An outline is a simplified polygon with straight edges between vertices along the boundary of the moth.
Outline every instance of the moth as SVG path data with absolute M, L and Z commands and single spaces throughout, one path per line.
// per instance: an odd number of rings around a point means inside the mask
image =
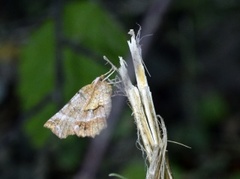
M 111 108 L 111 103 L 112 87 L 106 80 L 103 75 L 96 78 L 92 83 L 85 86 L 80 89 L 64 107 L 47 121 L 44 125 L 44 127 L 48 128 L 56 135 L 61 139 L 65 138 L 70 135 L 76 135 L 79 137 L 94 137 L 100 133 L 103 129 L 107 127 L 107 123 L 106 120 L 110 114 Z

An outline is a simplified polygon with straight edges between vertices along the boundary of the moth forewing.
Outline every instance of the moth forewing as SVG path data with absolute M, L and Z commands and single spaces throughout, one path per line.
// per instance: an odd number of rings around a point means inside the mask
M 45 123 L 44 126 L 50 129 L 55 134 L 60 138 L 65 138 L 69 135 L 73 135 L 75 134 L 80 137 L 94 137 L 100 133 L 102 129 L 106 128 L 107 124 L 105 119 L 110 115 L 111 105 L 112 85 L 108 84 L 106 80 L 103 80 L 103 75 L 95 79 L 92 83 L 85 86 L 81 88 L 65 106 Z

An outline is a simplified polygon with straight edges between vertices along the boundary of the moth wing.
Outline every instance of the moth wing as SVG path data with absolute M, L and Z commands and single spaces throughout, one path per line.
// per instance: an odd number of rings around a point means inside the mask
M 90 96 L 90 98 L 87 98 L 91 101 L 86 101 L 86 105 L 83 110 L 81 114 L 80 112 L 77 118 L 76 118 L 74 130 L 77 136 L 82 137 L 86 137 L 86 136 L 90 137 L 94 137 L 100 133 L 103 129 L 107 127 L 107 123 L 106 120 L 108 117 L 110 113 L 111 107 L 111 100 L 112 88 L 107 82 L 103 81 L 99 81 L 96 85 L 94 90 Z
M 81 113 L 82 108 L 86 101 L 86 96 L 85 98 L 82 94 L 83 90 L 82 90 L 84 87 L 78 91 L 64 107 L 47 121 L 44 125 L 44 127 L 51 129 L 52 132 L 60 138 L 65 138 L 69 135 L 74 135 L 74 123 L 78 115 L 78 113 Z

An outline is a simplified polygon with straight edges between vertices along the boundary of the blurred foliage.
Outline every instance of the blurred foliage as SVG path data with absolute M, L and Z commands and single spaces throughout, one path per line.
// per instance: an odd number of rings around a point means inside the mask
M 227 102 L 223 99 L 222 95 L 217 92 L 212 92 L 209 94 L 206 93 L 205 96 L 202 97 L 199 108 L 199 114 L 201 115 L 201 119 L 207 120 L 204 122 L 208 125 L 213 125 L 224 119 L 227 116 L 228 112 L 229 108 L 228 110 Z
M 51 104 L 47 105 L 40 111 L 39 112 L 24 123 L 23 128 L 24 132 L 26 132 L 26 133 L 30 139 L 30 141 L 33 145 L 34 146 L 38 148 L 42 147 L 46 142 L 47 139 L 52 135 L 49 131 L 42 129 L 45 122 L 44 118 L 45 119 L 48 119 L 50 114 L 55 110 L 56 110 L 55 106 L 52 105 L 54 104 Z
M 84 149 L 86 149 L 82 146 L 84 145 L 84 141 L 79 140 L 77 137 L 72 136 L 67 139 L 69 140 L 59 141 L 58 142 L 57 150 L 54 149 L 53 153 L 54 152 L 58 152 L 54 155 L 56 155 L 57 161 L 57 169 L 58 167 L 60 171 L 61 170 L 68 172 L 69 171 L 73 171 L 77 168 L 79 164 L 79 160 L 82 160 L 83 158 L 82 153 L 84 153 Z
M 124 169 L 121 173 L 121 175 L 127 178 L 127 179 L 138 178 L 144 178 L 145 175 L 146 177 L 146 169 L 143 162 L 141 161 L 137 161 L 140 159 L 134 159 L 136 160 L 131 160 L 133 161 L 128 163 L 130 164 L 125 165 Z

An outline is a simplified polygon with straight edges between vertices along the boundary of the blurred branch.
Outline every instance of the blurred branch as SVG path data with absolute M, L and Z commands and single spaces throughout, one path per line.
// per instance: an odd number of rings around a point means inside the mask
M 151 34 L 153 35 L 149 36 L 143 40 L 142 41 L 143 45 L 142 50 L 143 48 L 142 54 L 143 52 L 143 58 L 144 58 L 146 53 L 148 52 L 154 37 L 154 33 L 160 28 L 163 18 L 164 14 L 166 13 L 168 8 L 170 4 L 170 0 L 155 0 L 150 7 L 147 12 L 144 18 L 142 23 L 140 25 L 142 26 L 142 30 L 141 34 L 144 35 L 142 36 Z
M 62 31 L 63 27 L 62 13 L 63 11 L 63 0 L 56 0 L 55 3 L 54 23 L 55 27 L 55 33 L 56 47 L 55 52 L 56 56 L 55 61 L 55 73 L 55 86 L 54 99 L 56 103 L 59 107 L 62 106 L 63 102 L 63 93 L 64 75 L 63 56 L 63 41 L 62 43 L 63 35 Z
M 86 155 L 81 165 L 82 166 L 79 170 L 75 177 L 77 179 L 92 179 L 96 178 L 96 174 L 101 164 L 101 162 L 109 143 L 113 132 L 116 125 L 120 119 L 123 109 L 125 101 L 123 97 L 119 97 L 113 100 L 113 105 L 112 112 L 108 120 L 109 125 L 107 130 L 103 131 L 101 135 L 92 140 L 90 144 Z M 154 34 L 160 26 L 163 16 L 167 10 L 170 0 L 157 0 L 152 3 L 149 9 L 144 18 L 142 24 L 143 34 Z M 144 42 L 143 51 L 146 53 L 143 53 L 143 58 L 148 51 L 150 47 L 153 40 L 153 37 L 149 38 L 145 38 L 148 39 Z M 132 63 L 128 63 L 129 71 L 129 75 L 133 80 L 134 74 Z M 129 62 L 130 54 L 126 61 Z
M 102 131 L 101 135 L 98 136 L 92 140 L 91 141 L 84 159 L 80 166 L 82 166 L 77 173 L 74 178 L 77 179 L 92 179 L 96 178 L 96 173 L 97 173 L 106 150 L 109 144 L 112 135 L 117 123 L 118 123 L 121 114 L 125 104 L 125 98 L 121 96 L 122 97 L 116 97 L 113 99 L 112 110 L 108 120 L 108 126 L 107 130 Z
M 98 59 L 102 59 L 102 55 L 99 55 L 101 54 L 95 52 L 95 51 L 90 50 L 90 49 L 83 46 L 78 43 L 66 38 L 64 38 L 63 41 L 64 46 L 68 48 L 77 54 L 82 55 L 84 55 L 88 57 L 92 60 L 94 60 L 94 62 L 98 63 L 102 62 Z

